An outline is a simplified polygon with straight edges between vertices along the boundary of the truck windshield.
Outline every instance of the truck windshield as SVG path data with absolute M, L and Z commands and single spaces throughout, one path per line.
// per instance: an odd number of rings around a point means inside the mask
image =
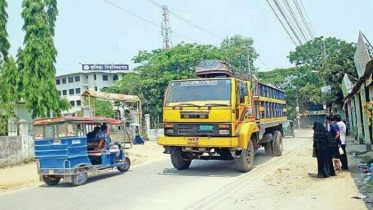
M 228 106 L 230 105 L 231 97 L 231 89 L 232 87 L 230 79 L 211 79 L 209 80 L 199 80 L 177 81 L 171 82 L 169 86 L 169 90 L 166 99 L 166 106 L 174 106 L 178 105 L 182 106 L 183 104 L 188 103 L 187 105 L 196 104 L 196 106 L 203 106 L 209 104 L 215 104 L 223 106 L 225 105 Z

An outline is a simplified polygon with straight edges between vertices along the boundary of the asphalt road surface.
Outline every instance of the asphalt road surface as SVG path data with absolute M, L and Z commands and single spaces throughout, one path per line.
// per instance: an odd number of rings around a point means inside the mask
M 233 161 L 207 161 L 199 160 L 193 161 L 189 170 L 179 171 L 173 168 L 169 158 L 134 167 L 129 172 L 122 174 L 116 171 L 90 176 L 87 184 L 79 187 L 73 187 L 68 183 L 62 183 L 56 186 L 47 186 L 41 183 L 39 186 L 11 192 L 0 195 L 0 209 L 25 209 L 30 210 L 35 209 L 39 210 L 50 209 L 141 209 L 213 209 L 219 208 L 219 203 L 224 201 L 226 195 L 235 194 L 243 187 L 254 187 L 255 181 L 261 178 L 279 165 L 284 164 L 289 160 L 295 158 L 299 151 L 312 143 L 310 131 L 298 132 L 298 137 L 284 139 L 284 151 L 282 157 L 270 157 L 265 155 L 263 148 L 259 149 L 255 159 L 254 168 L 247 173 L 236 172 Z

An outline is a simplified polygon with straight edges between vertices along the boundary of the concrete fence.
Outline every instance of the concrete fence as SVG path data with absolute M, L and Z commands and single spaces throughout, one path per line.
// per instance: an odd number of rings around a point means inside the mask
M 34 142 L 32 136 L 29 135 L 28 123 L 23 120 L 19 120 L 19 136 L 0 136 L 0 166 L 6 166 L 18 164 L 27 161 L 34 159 Z
M 164 129 L 149 129 L 149 140 L 157 140 L 159 137 L 164 136 Z

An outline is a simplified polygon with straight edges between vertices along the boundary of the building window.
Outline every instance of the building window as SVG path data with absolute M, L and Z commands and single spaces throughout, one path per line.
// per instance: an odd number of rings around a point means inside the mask
M 95 73 L 94 76 L 94 80 L 98 79 L 97 78 Z
M 58 95 L 60 96 L 61 95 L 61 91 L 58 91 Z
M 75 101 L 70 101 L 70 104 L 73 108 L 75 105 Z
M 63 90 L 63 95 L 66 96 L 67 94 L 67 90 Z
M 75 76 L 75 82 L 79 82 L 80 80 L 80 76 Z
M 102 76 L 103 80 L 104 81 L 108 81 L 108 75 L 104 75 Z
M 74 89 L 69 89 L 69 95 L 74 95 Z
M 88 79 L 88 75 L 86 75 L 86 79 Z
M 72 83 L 74 79 L 73 77 L 69 77 L 68 79 L 70 84 L 71 83 Z
M 66 84 L 66 78 L 63 78 L 62 81 L 63 84 Z
M 81 89 L 80 88 L 76 88 L 75 91 L 76 94 L 80 94 L 81 93 Z
M 119 79 L 118 76 L 119 75 L 114 75 L 113 77 L 113 81 L 115 81 Z
M 60 83 L 60 79 L 57 79 L 56 82 L 57 85 L 61 84 Z
M 76 103 L 77 106 L 81 106 L 81 100 L 77 100 Z
M 95 88 L 95 91 L 97 91 L 97 85 Z

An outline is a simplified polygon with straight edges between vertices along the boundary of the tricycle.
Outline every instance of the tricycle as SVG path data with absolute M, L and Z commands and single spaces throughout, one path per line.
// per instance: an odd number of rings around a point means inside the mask
M 56 185 L 63 179 L 70 182 L 76 186 L 85 184 L 88 178 L 88 172 L 106 169 L 116 168 L 121 172 L 125 172 L 129 170 L 131 162 L 129 158 L 124 151 L 124 147 L 121 143 L 112 141 L 109 134 L 110 125 L 118 125 L 123 121 L 104 117 L 56 117 L 58 118 L 38 119 L 34 121 L 34 134 L 35 156 L 40 181 L 44 181 L 48 185 Z

